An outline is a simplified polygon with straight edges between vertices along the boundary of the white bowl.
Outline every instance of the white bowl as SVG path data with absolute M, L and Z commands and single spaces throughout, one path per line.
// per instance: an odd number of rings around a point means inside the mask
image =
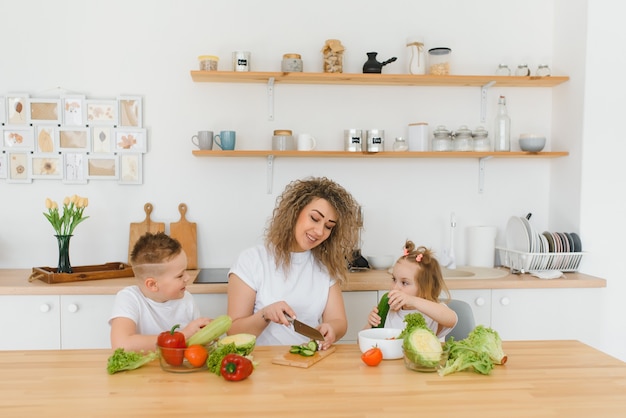
M 359 347 L 362 353 L 374 347 L 380 348 L 382 352 L 384 360 L 397 359 L 403 358 L 403 352 L 402 348 L 403 340 L 397 338 L 402 331 L 402 329 L 390 328 L 372 328 L 370 329 L 361 330 L 358 334 L 358 339 Z
M 527 152 L 538 152 L 542 151 L 545 146 L 546 142 L 546 138 L 547 137 L 533 134 L 521 134 L 519 140 L 519 145 L 521 150 Z
M 368 262 L 372 268 L 382 270 L 390 268 L 393 264 L 395 260 L 394 256 L 390 255 L 382 255 L 380 256 L 368 256 L 367 258 Z

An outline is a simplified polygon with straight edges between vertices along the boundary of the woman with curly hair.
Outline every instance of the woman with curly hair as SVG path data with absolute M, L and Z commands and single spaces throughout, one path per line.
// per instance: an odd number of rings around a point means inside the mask
M 427 325 L 439 339 L 443 340 L 456 324 L 458 319 L 455 312 L 444 303 L 439 300 L 442 294 L 450 299 L 449 291 L 445 283 L 440 266 L 432 251 L 424 246 L 416 247 L 412 241 L 406 240 L 403 250 L 403 254 L 395 263 L 392 270 L 392 287 L 388 294 L 389 310 L 385 319 L 380 317 L 377 306 L 373 308 L 368 317 L 367 328 L 377 326 L 384 321 L 384 328 L 398 328 L 403 329 L 405 326 L 404 319 L 409 313 L 419 312 L 424 316 Z
M 347 328 L 347 321 L 341 288 L 346 276 L 349 261 L 358 239 L 357 215 L 359 208 L 357 202 L 342 186 L 326 178 L 310 178 L 291 182 L 278 198 L 266 231 L 264 244 L 243 251 L 229 271 L 228 296 L 228 315 L 234 320 L 228 334 L 247 333 L 257 335 L 257 345 L 294 345 L 308 342 L 307 338 L 295 333 L 285 314 L 316 327 L 324 337 L 324 341 L 320 342 L 320 348 L 325 349 L 345 335 Z

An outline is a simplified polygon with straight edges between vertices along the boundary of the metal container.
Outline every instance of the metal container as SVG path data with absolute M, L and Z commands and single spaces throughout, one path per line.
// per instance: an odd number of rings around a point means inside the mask
M 344 144 L 345 151 L 356 152 L 361 152 L 363 149 L 362 145 L 363 143 L 362 131 L 358 129 L 348 129 L 344 131 Z
M 367 152 L 380 152 L 384 151 L 384 130 L 374 129 L 369 129 L 366 133 Z

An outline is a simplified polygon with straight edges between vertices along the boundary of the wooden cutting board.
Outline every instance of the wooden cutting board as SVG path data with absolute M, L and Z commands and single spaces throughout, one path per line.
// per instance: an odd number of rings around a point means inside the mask
M 138 239 L 143 235 L 148 232 L 152 233 L 163 232 L 165 231 L 165 224 L 160 222 L 153 222 L 150 217 L 154 206 L 150 203 L 146 203 L 144 206 L 144 210 L 146 214 L 146 217 L 143 222 L 130 224 L 129 245 L 128 259 L 130 264 L 131 253 L 134 246 Z
M 290 366 L 304 368 L 308 368 L 330 355 L 336 350 L 336 346 L 332 346 L 326 350 L 321 351 L 317 351 L 313 356 L 307 357 L 296 354 L 290 353 L 288 352 L 282 355 L 275 357 L 272 361 L 273 364 L 276 364 Z
M 177 222 L 170 223 L 170 236 L 178 240 L 181 244 L 187 256 L 187 269 L 194 270 L 198 268 L 197 245 L 197 230 L 196 223 L 188 222 L 186 218 L 186 213 L 188 208 L 185 203 L 180 203 L 178 207 L 181 216 L 179 221 Z

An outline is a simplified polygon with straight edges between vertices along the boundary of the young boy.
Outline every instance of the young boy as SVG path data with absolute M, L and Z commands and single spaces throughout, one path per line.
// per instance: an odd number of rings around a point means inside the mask
M 111 345 L 113 349 L 120 348 L 127 350 L 138 351 L 142 350 L 155 351 L 158 334 L 171 329 L 175 324 L 180 324 L 178 331 L 182 332 L 186 339 L 210 322 L 209 318 L 201 317 L 192 295 L 185 289 L 190 277 L 186 271 L 187 264 L 186 255 L 179 242 L 163 233 L 147 233 L 137 241 L 131 253 L 131 264 L 138 284 L 124 288 L 117 293 L 109 322 L 111 326 Z

